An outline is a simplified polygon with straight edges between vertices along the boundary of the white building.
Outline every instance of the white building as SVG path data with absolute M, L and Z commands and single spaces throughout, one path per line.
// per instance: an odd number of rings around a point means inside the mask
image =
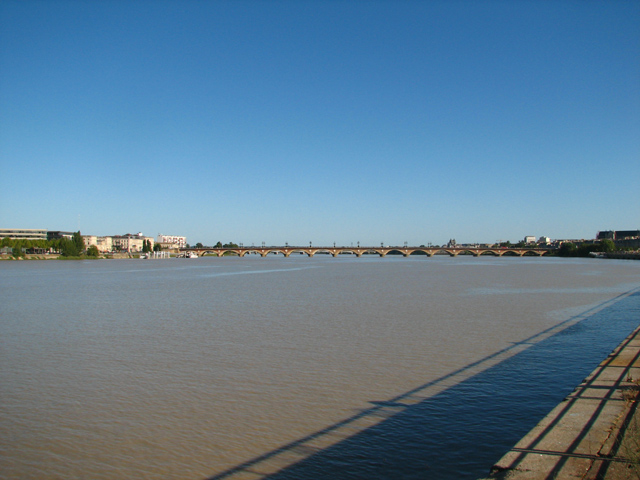
M 128 234 L 110 237 L 112 241 L 113 249 L 128 252 L 139 252 L 143 250 L 143 243 L 148 240 L 152 249 L 154 245 L 154 239 L 151 237 L 146 237 L 141 233 L 135 234 L 137 235 Z
M 8 238 L 13 239 L 40 240 L 47 240 L 47 235 L 48 231 L 44 229 L 0 229 L 0 239 Z
M 525 236 L 524 239 L 524 243 L 527 244 L 532 244 L 536 243 L 536 239 L 535 236 Z
M 174 248 L 186 248 L 187 242 L 186 237 L 182 236 L 174 236 L 168 235 L 158 234 L 156 241 L 162 244 L 170 244 L 174 246 Z
M 83 235 L 83 239 L 86 247 L 87 248 L 92 245 L 95 245 L 101 253 L 111 252 L 113 248 L 113 244 L 112 237 L 108 236 L 99 236 Z

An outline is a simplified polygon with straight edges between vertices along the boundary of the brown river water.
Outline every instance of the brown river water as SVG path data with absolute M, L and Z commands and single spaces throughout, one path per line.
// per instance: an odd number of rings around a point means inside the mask
M 640 262 L 591 259 L 460 257 L 309 257 L 301 256 L 149 260 L 0 262 L 0 479 L 314 479 L 477 478 L 486 474 L 493 463 L 583 379 L 614 348 L 640 323 Z

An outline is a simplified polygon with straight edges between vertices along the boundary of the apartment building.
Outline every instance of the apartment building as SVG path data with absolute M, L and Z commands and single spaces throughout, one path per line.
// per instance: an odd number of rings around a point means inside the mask
M 151 237 L 146 237 L 141 233 L 137 234 L 128 234 L 110 237 L 112 242 L 112 246 L 114 250 L 117 250 L 129 252 L 139 252 L 143 250 L 144 241 L 149 241 L 151 248 L 154 246 L 154 239 Z
M 47 240 L 47 229 L 0 229 L 0 239 L 8 238 L 13 239 L 38 240 Z
M 111 252 L 113 249 L 113 244 L 112 237 L 108 236 L 101 236 L 83 235 L 83 238 L 86 248 L 94 244 L 100 252 L 103 253 Z
M 168 235 L 158 234 L 156 241 L 164 245 L 169 243 L 172 247 L 170 248 L 186 248 L 187 243 L 186 241 L 186 237 L 182 236 L 174 236 Z

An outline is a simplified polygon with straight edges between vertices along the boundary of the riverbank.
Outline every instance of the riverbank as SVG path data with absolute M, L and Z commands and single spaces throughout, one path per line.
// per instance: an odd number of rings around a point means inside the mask
M 113 258 L 115 257 L 98 256 L 100 257 L 79 256 L 69 257 L 65 257 L 59 254 L 27 254 L 20 257 L 8 256 L 6 255 L 0 256 L 0 260 L 7 261 L 16 261 L 49 260 L 93 260 L 109 258 Z M 128 256 L 124 256 L 120 258 L 132 258 Z
M 129 253 L 109 253 L 111 254 L 106 254 L 95 257 L 84 256 L 74 257 L 65 257 L 59 254 L 27 254 L 19 258 L 7 255 L 1 255 L 0 260 L 10 261 L 39 260 L 89 260 L 112 259 L 140 259 L 140 253 L 131 254 Z M 174 256 L 165 258 L 175 258 Z
M 534 479 L 563 478 L 626 480 L 640 478 L 640 411 L 637 407 L 640 381 L 640 326 L 635 331 L 602 362 L 573 392 L 494 465 L 488 479 L 530 480 Z
M 640 252 L 638 251 L 630 251 L 626 252 L 614 252 L 608 253 L 606 254 L 606 258 L 617 259 L 625 259 L 640 260 Z

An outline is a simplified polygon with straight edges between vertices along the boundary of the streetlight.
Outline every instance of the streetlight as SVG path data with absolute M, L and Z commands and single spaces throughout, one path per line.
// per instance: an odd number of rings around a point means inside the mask
M 312 241 L 310 241 L 309 243 L 310 249 L 312 246 Z

